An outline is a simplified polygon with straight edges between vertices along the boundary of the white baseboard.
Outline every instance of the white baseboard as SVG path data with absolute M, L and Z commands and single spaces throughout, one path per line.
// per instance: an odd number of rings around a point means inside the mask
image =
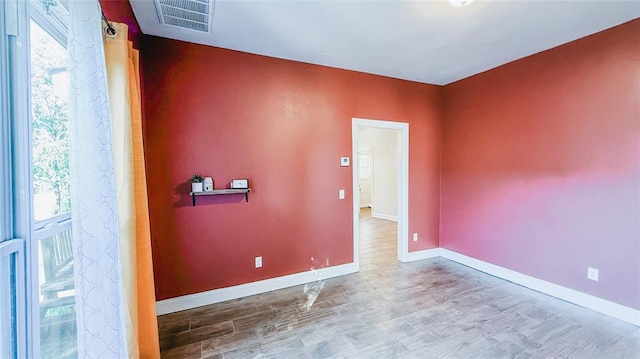
M 371 208 L 371 204 L 360 204 L 359 208 Z
M 313 269 L 309 271 L 264 280 L 240 285 L 172 298 L 156 302 L 156 307 L 157 315 L 161 315 L 189 309 L 262 293 L 308 283 L 357 272 L 357 266 L 353 263 L 318 269 Z
M 640 327 L 640 310 L 635 309 L 568 288 L 533 277 L 502 267 L 455 252 L 440 247 L 440 255 L 445 258 L 475 269 L 537 291 L 566 301 L 601 313 L 612 317 L 635 325 Z
M 371 216 L 375 218 L 387 220 L 391 221 L 398 222 L 398 217 L 396 216 L 388 215 L 375 212 L 372 212 Z
M 432 258 L 439 256 L 528 288 L 601 313 L 640 327 L 640 310 L 635 309 L 552 283 L 502 267 L 443 248 L 434 248 L 432 249 L 409 252 L 406 258 L 406 262 Z M 224 288 L 158 301 L 156 305 L 157 315 L 161 315 L 221 302 L 321 280 L 357 272 L 357 266 L 353 263 L 315 270 Z
M 433 248 L 431 249 L 423 250 L 411 252 L 408 253 L 404 262 L 411 262 L 413 261 L 425 259 L 437 257 L 441 256 L 441 248 Z

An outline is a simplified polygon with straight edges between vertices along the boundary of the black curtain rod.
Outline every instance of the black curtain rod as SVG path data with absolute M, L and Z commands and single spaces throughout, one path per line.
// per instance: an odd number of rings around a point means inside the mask
M 102 12 L 101 10 L 102 18 L 106 24 L 106 25 L 104 28 L 105 33 L 109 36 L 111 37 L 115 37 L 117 32 L 115 26 L 114 28 L 106 17 L 103 11 Z

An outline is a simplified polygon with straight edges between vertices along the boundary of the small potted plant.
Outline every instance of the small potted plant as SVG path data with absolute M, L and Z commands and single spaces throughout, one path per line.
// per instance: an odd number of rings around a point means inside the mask
M 191 180 L 192 192 L 202 192 L 203 190 L 203 178 L 200 174 L 196 174 L 191 177 Z

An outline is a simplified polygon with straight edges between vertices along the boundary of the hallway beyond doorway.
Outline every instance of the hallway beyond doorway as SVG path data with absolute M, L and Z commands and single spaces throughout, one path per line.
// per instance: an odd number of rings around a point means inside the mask
M 363 271 L 379 269 L 390 265 L 394 265 L 397 260 L 397 222 L 376 218 L 371 216 L 372 208 L 365 207 L 360 209 L 360 226 L 359 230 L 360 248 L 360 270 Z

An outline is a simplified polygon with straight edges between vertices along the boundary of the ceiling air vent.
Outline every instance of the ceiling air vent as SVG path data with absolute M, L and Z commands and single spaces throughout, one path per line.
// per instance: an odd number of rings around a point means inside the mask
M 210 32 L 211 9 L 210 0 L 155 0 L 160 22 L 164 24 L 186 29 L 204 32 Z

